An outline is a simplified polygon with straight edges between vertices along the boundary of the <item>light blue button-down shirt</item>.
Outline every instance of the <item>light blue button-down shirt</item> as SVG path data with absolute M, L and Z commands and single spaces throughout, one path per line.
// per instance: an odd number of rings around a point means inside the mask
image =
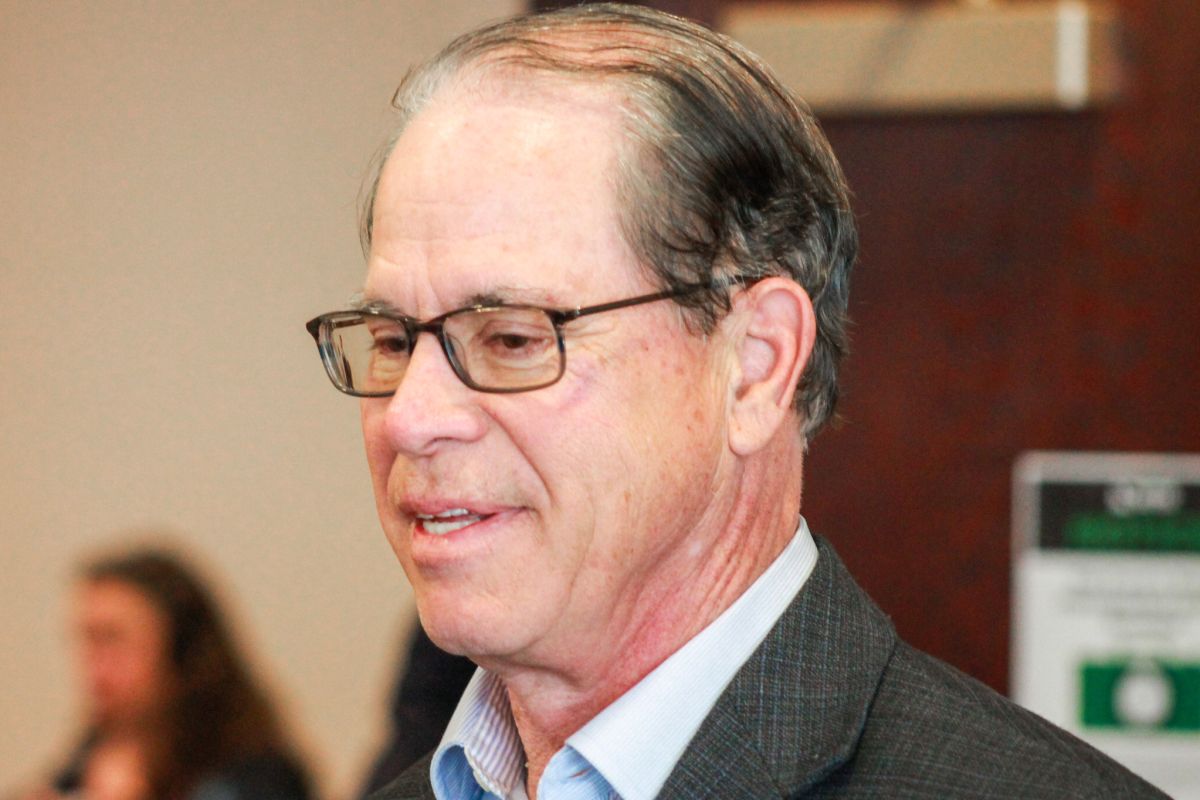
M 539 783 L 538 800 L 652 800 L 660 791 L 678 760 L 729 682 L 763 640 L 807 580 L 817 561 L 817 549 L 803 518 L 792 541 L 760 577 L 713 622 L 568 739 L 550 761 Z M 482 669 L 476 671 L 455 711 L 430 767 L 433 790 L 439 800 L 527 800 L 523 751 L 503 684 L 496 676 Z

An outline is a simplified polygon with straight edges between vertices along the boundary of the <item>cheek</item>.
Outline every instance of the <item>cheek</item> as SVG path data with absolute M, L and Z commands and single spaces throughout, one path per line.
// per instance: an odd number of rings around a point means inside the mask
M 695 446 L 707 445 L 713 440 L 717 411 L 714 379 L 699 348 L 680 346 L 673 348 L 660 347 L 654 350 L 653 343 L 647 343 L 649 351 L 644 354 L 638 369 L 629 371 L 631 378 L 614 401 L 610 414 L 614 419 L 623 419 L 623 424 L 631 433 L 631 440 L 650 455 L 656 455 L 655 462 L 673 462 Z
M 360 399 L 360 422 L 368 454 L 378 447 L 381 441 L 380 437 L 383 432 L 383 410 L 377 404 L 365 399 Z
M 619 399 L 620 407 L 611 410 L 612 416 L 623 415 L 622 430 L 611 432 L 610 437 L 620 437 L 627 445 L 623 467 L 626 471 L 624 483 L 628 491 L 652 507 L 657 514 L 664 507 L 682 505 L 681 510 L 706 503 L 704 495 L 710 488 L 692 479 L 683 482 L 682 477 L 714 474 L 721 451 L 721 406 L 714 379 L 696 352 L 672 350 L 647 360 L 653 364 Z
M 360 410 L 361 427 L 368 466 L 377 490 L 386 485 L 387 476 L 393 462 L 395 454 L 390 445 L 386 433 L 386 408 L 379 403 L 363 400 Z
M 147 645 L 145 646 L 131 647 L 123 653 L 119 661 L 120 667 L 127 678 L 127 683 L 131 686 L 146 686 L 154 682 L 161 673 L 161 660 L 156 650 Z
M 124 674 L 124 668 L 108 654 L 90 654 L 84 658 L 82 669 L 85 687 L 90 691 L 95 691 L 103 693 L 111 692 L 118 684 Z
M 661 492 L 670 492 L 669 476 L 677 473 L 685 458 L 688 463 L 713 457 L 715 415 L 711 400 L 711 384 L 696 366 L 695 355 L 657 349 L 653 341 L 636 339 L 626 351 L 631 358 L 607 358 L 584 364 L 554 395 L 522 417 L 526 423 L 519 428 L 508 424 L 511 438 L 543 480 L 556 504 L 579 508 L 586 504 L 604 528 L 632 523 L 658 505 L 653 498 Z
M 114 708 L 133 709 L 145 705 L 155 694 L 161 678 L 158 660 L 151 655 L 128 647 L 111 649 L 89 659 L 87 680 L 91 691 L 98 693 L 98 698 L 103 702 L 114 704 Z

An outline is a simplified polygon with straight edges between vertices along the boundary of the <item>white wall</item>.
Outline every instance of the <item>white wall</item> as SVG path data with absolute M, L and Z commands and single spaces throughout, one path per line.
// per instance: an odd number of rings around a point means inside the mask
M 361 279 L 354 206 L 366 162 L 389 128 L 388 99 L 407 65 L 478 21 L 516 11 L 519 0 L 400 0 L 350 3 L 310 2 L 0 0 L 0 562 L 0 794 L 41 773 L 61 754 L 75 725 L 75 697 L 65 629 L 66 589 L 77 560 L 131 527 L 169 526 L 219 579 L 242 634 L 313 754 L 325 790 L 342 795 L 355 785 L 380 731 L 397 638 L 411 616 L 410 589 L 376 525 L 357 425 L 357 404 L 328 385 L 302 322 L 343 303 Z

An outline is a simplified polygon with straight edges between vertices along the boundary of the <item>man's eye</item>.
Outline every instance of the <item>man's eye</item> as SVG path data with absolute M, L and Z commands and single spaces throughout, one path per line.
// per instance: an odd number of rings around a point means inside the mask
M 376 352 L 386 355 L 407 354 L 408 350 L 408 344 L 407 337 L 400 335 L 376 335 L 373 339 L 372 349 Z
M 530 337 L 515 333 L 505 333 L 503 334 L 496 334 L 491 337 L 489 341 L 489 346 L 497 349 L 518 350 L 528 347 L 532 341 Z
M 540 328 L 532 326 L 508 326 L 502 328 L 498 327 L 483 331 L 478 339 L 484 350 L 490 357 L 507 359 L 532 357 L 542 354 L 553 342 L 553 338 Z
M 388 320 L 377 319 L 368 322 L 367 329 L 370 336 L 370 349 L 372 353 L 385 356 L 408 355 L 409 341 L 407 332 L 403 326 Z

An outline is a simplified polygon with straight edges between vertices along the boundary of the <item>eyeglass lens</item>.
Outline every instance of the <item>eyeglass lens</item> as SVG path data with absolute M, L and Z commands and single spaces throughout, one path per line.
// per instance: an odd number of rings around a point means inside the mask
M 477 389 L 507 391 L 535 388 L 555 382 L 563 370 L 563 358 L 554 324 L 545 311 L 537 308 L 500 307 L 484 309 L 465 309 L 442 320 L 441 341 L 451 365 L 464 382 Z M 410 338 L 417 333 L 401 322 L 376 314 L 356 313 L 327 321 L 325 330 L 332 360 L 329 365 L 337 382 L 358 395 L 386 395 L 395 391 L 404 377 L 415 344 Z

